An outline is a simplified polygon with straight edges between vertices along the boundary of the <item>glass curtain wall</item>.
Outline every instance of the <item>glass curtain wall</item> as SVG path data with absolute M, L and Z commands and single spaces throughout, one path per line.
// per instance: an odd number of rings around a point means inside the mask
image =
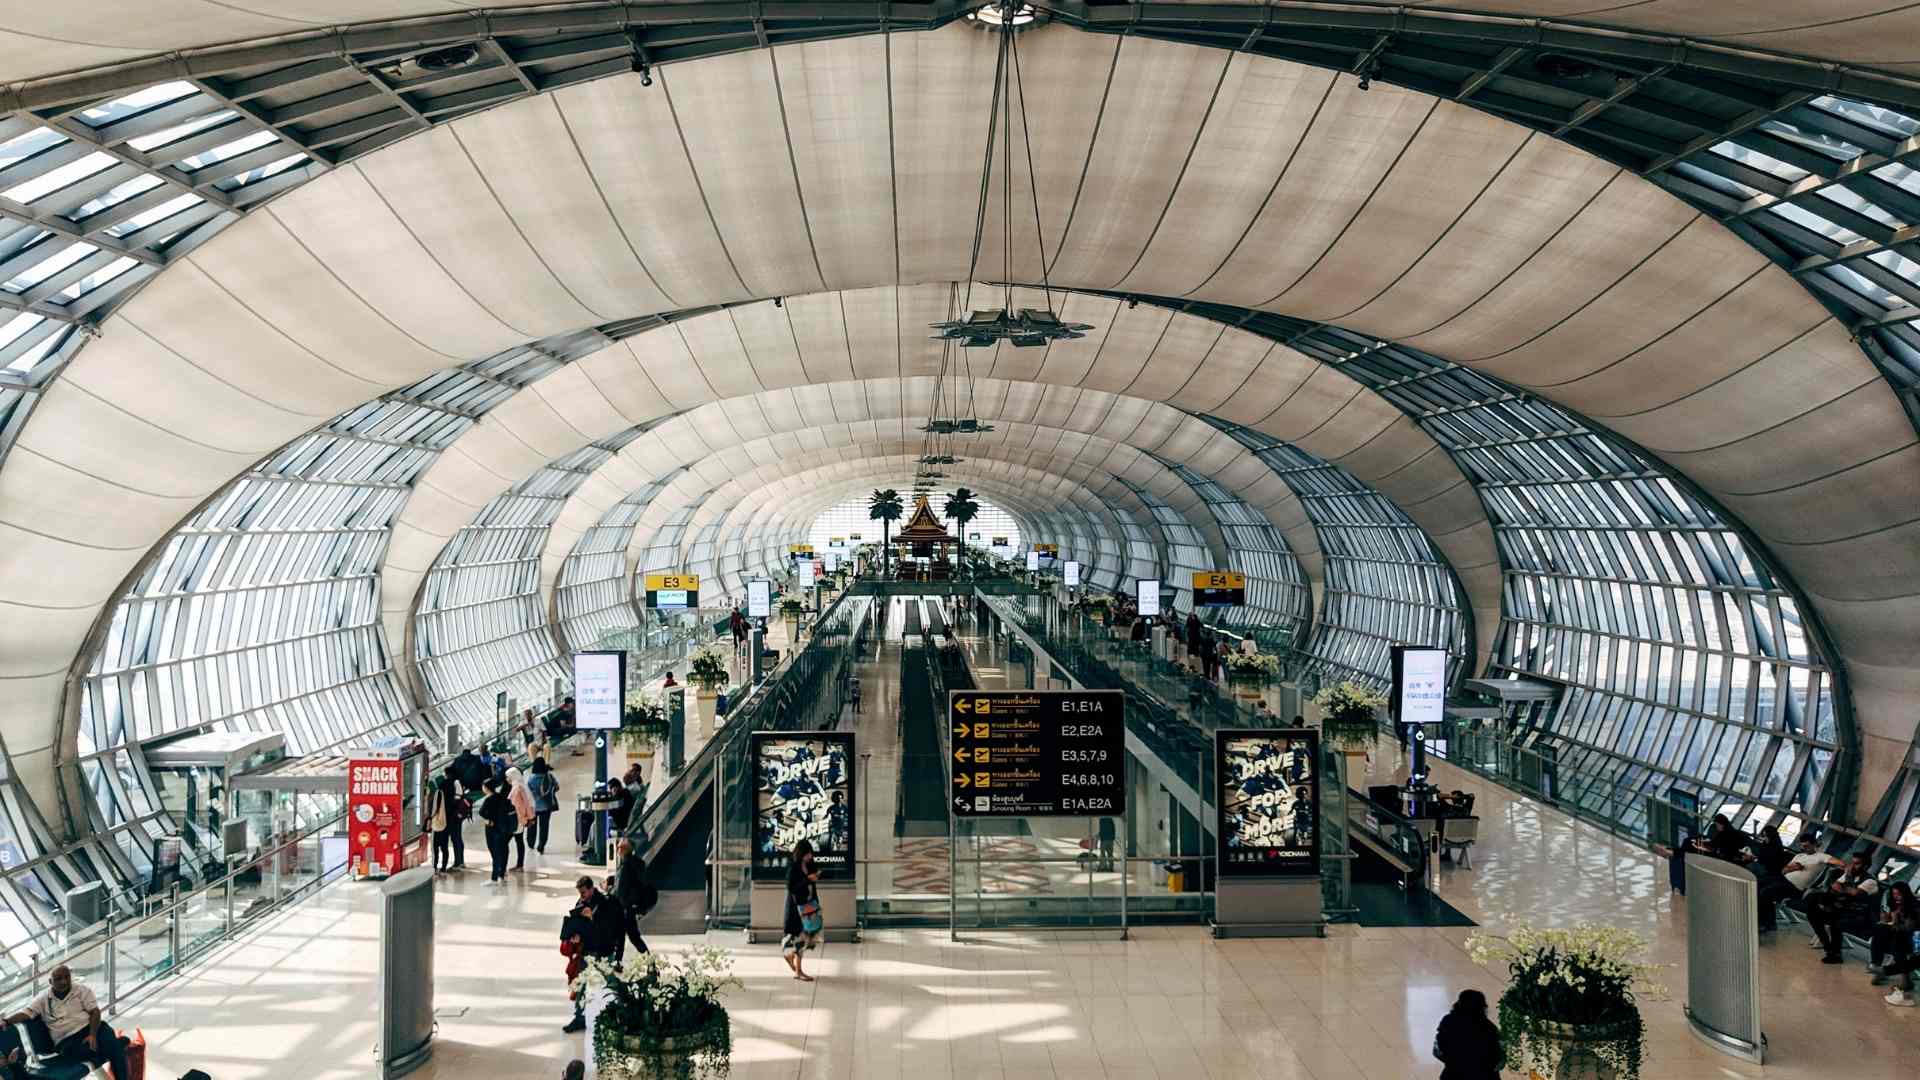
M 1274 628 L 1280 639 L 1298 647 L 1311 621 L 1311 591 L 1299 562 L 1268 519 L 1219 484 L 1180 464 L 1166 462 L 1206 503 L 1226 541 L 1229 568 L 1245 574 L 1247 602 L 1238 607 L 1220 609 L 1210 614 L 1210 620 L 1232 626 Z
M 1302 504 L 1315 528 L 1324 557 L 1325 575 L 1321 614 L 1303 651 L 1309 656 L 1308 672 L 1336 680 L 1350 678 L 1383 686 L 1391 677 L 1391 646 L 1398 643 L 1445 647 L 1451 652 L 1450 678 L 1458 678 L 1469 647 L 1466 606 L 1450 567 L 1426 535 L 1396 505 L 1337 466 L 1254 430 L 1214 420 L 1277 472 Z

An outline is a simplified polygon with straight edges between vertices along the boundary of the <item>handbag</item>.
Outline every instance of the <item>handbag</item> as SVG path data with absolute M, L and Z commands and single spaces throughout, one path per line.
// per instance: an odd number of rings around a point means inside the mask
M 817 900 L 811 899 L 799 906 L 799 914 L 803 932 L 810 935 L 820 933 L 823 928 L 823 919 L 820 906 Z

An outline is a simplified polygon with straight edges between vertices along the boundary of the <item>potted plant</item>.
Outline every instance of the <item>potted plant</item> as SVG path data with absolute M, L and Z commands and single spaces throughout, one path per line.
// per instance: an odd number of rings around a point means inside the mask
M 717 650 L 708 648 L 699 651 L 692 656 L 686 679 L 703 694 L 714 694 L 729 683 L 730 675 L 725 661 Z
M 732 1044 L 729 1017 L 718 996 L 725 990 L 743 985 L 731 975 L 732 957 L 724 948 L 698 946 L 678 955 L 655 951 L 636 954 L 619 963 L 604 959 L 591 959 L 573 985 L 576 993 L 608 995 L 595 1018 L 593 1043 L 596 1074 L 604 1078 L 700 1078 L 728 1076 Z
M 1477 964 L 1506 963 L 1511 982 L 1498 1001 L 1498 1025 L 1507 1069 L 1528 1069 L 1567 1080 L 1594 1077 L 1639 1080 L 1646 1034 L 1637 1005 L 1637 994 L 1664 995 L 1665 989 L 1651 980 L 1658 966 L 1643 961 L 1649 945 L 1638 933 L 1612 927 L 1584 923 L 1571 929 L 1543 930 L 1523 925 L 1505 937 L 1478 933 L 1467 940 L 1468 953 Z
M 1273 654 L 1259 653 L 1247 653 L 1234 650 L 1224 654 L 1226 674 L 1229 681 L 1256 684 L 1264 684 L 1278 675 L 1280 668 L 1279 656 Z
M 631 760 L 650 760 L 657 746 L 669 732 L 669 721 L 664 707 L 660 702 L 648 700 L 636 694 L 630 696 L 623 712 L 622 727 L 615 733 L 615 744 L 625 750 Z
M 1321 728 L 1324 736 L 1345 751 L 1350 753 L 1363 752 L 1378 737 L 1378 712 L 1386 703 L 1383 694 L 1366 685 L 1348 680 L 1324 688 L 1311 699 L 1321 710 Z

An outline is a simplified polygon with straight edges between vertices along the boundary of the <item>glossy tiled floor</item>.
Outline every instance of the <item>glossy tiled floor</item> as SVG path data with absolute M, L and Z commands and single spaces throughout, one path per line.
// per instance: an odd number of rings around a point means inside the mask
M 740 946 L 738 935 L 715 935 L 716 942 L 736 947 L 745 988 L 732 996 L 735 1077 L 1089 1078 L 1124 1077 L 1398 1080 L 1439 1075 L 1428 1053 L 1434 1027 L 1455 992 L 1471 985 L 1497 995 L 1503 980 L 1471 963 L 1461 947 L 1470 930 L 1333 927 L 1327 940 L 1217 942 L 1197 927 L 1136 929 L 1130 941 L 1065 934 L 999 934 L 953 944 L 943 931 L 873 931 L 861 945 L 831 945 L 815 964 L 816 984 L 792 981 L 772 945 Z M 342 1080 L 375 1076 L 377 896 L 366 886 L 342 886 L 268 927 L 120 1020 L 145 1029 L 152 1045 L 150 1077 L 170 1078 L 196 1066 L 219 1080 Z M 415 1075 L 430 1080 L 554 1077 L 587 1043 L 558 1029 L 566 1017 L 555 934 L 579 867 L 558 843 L 502 891 L 485 888 L 483 871 L 441 879 L 435 1003 L 443 1012 L 434 1063 Z M 1472 870 L 1444 870 L 1438 888 L 1448 901 L 1483 923 L 1605 921 L 1650 934 L 1661 957 L 1684 957 L 1685 906 L 1666 895 L 1664 868 L 1646 853 L 1439 765 L 1440 783 L 1478 791 L 1483 840 Z M 1920 1068 L 1920 1011 L 1885 1008 L 1854 957 L 1845 967 L 1822 967 L 1798 930 L 1762 945 L 1763 993 L 1773 1061 L 1761 1070 L 1708 1051 L 1686 1032 L 1677 1000 L 1645 1003 L 1650 1035 L 1646 1080 L 1760 1077 L 1782 1080 L 1910 1080 Z M 893 692 L 897 663 L 867 668 L 865 731 Z M 569 791 L 584 759 L 566 759 Z M 681 948 L 693 939 L 659 938 L 655 947 Z M 1391 775 L 1395 762 L 1382 758 L 1376 774 Z M 1668 983 L 1684 986 L 1684 970 L 1673 968 Z

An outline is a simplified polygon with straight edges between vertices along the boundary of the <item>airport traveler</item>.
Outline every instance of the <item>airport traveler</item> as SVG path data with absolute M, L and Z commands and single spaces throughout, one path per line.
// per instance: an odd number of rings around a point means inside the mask
M 675 678 L 673 671 L 669 670 L 665 672 L 662 688 L 674 688 L 679 686 Z
M 634 794 L 617 778 L 610 778 L 607 782 L 607 794 L 614 804 L 609 812 L 611 829 L 614 834 L 625 833 L 634 805 Z
M 1851 856 L 1843 872 L 1822 891 L 1809 898 L 1807 905 L 1808 920 L 1819 944 L 1826 951 L 1822 963 L 1839 964 L 1846 933 L 1867 933 L 1876 922 L 1876 900 L 1880 884 L 1872 875 L 1868 854 L 1858 851 Z
M 817 888 L 818 872 L 811 843 L 804 838 L 795 844 L 789 859 L 783 928 L 782 956 L 798 981 L 813 982 L 814 977 L 805 973 L 803 964 L 804 954 L 811 949 L 817 949 L 823 928 L 823 921 Z
M 1111 872 L 1114 868 L 1115 843 L 1117 838 L 1117 832 L 1113 817 L 1100 817 L 1098 828 L 1098 836 L 1100 859 L 1099 869 L 1103 872 Z
M 618 860 L 612 893 L 622 906 L 624 918 L 623 932 L 638 952 L 646 953 L 649 949 L 641 934 L 640 926 L 642 918 L 657 904 L 658 890 L 646 881 L 646 864 L 644 859 L 634 851 L 632 843 L 623 837 L 615 847 Z
M 487 843 L 492 860 L 489 884 L 505 884 L 506 863 L 510 837 L 514 834 L 517 817 L 511 801 L 504 791 L 502 781 L 487 780 L 484 787 L 486 794 L 479 809 L 479 817 L 485 822 Z
M 428 825 L 432 832 L 432 849 L 434 870 L 441 873 L 451 868 L 451 841 L 454 829 L 454 819 L 451 804 L 455 796 L 453 790 L 454 782 L 450 776 L 443 776 L 430 787 L 426 812 Z
M 527 834 L 535 819 L 535 806 L 524 775 L 518 767 L 510 767 L 507 771 L 508 796 L 515 812 L 515 827 L 512 837 L 516 855 L 514 870 L 523 870 L 527 845 Z
M 1920 931 L 1920 915 L 1911 886 L 1905 882 L 1897 882 L 1887 889 L 1886 907 L 1870 934 L 1870 953 L 1869 970 L 1874 977 L 1874 985 L 1884 984 L 1888 977 L 1887 969 L 1908 957 L 1913 951 L 1914 932 Z
M 1817 837 L 1804 833 L 1797 840 L 1797 853 L 1789 861 L 1783 871 L 1784 878 L 1800 893 L 1804 893 L 1830 867 L 1845 866 L 1844 860 L 1820 851 Z
M 1757 916 L 1761 932 L 1771 932 L 1777 929 L 1777 904 L 1795 898 L 1800 892 L 1783 876 L 1792 854 L 1781 841 L 1776 826 L 1767 826 L 1761 830 L 1759 839 L 1753 846 L 1754 861 L 1749 867 L 1758 878 L 1757 897 Z
M 1899 1007 L 1914 1007 L 1916 1003 L 1913 993 L 1913 972 L 1920 967 L 1920 952 L 1912 952 L 1903 959 L 1887 966 L 1880 975 L 1895 981 L 1894 987 L 1883 999 L 1887 1004 Z
M 1754 857 L 1750 852 L 1752 841 L 1747 835 L 1734 827 L 1726 814 L 1716 814 L 1712 821 L 1701 852 L 1729 862 L 1750 863 Z
M 577 903 L 562 923 L 562 941 L 573 945 L 573 957 L 582 963 L 593 958 L 618 962 L 625 948 L 624 915 L 617 899 L 601 891 L 590 876 L 583 875 L 576 880 Z M 574 994 L 574 1016 L 562 1030 L 570 1033 L 582 1030 L 585 1026 L 584 995 Z
M 1488 1004 L 1484 995 L 1479 990 L 1466 990 L 1461 992 L 1448 1014 L 1441 1021 L 1436 1032 L 1432 1053 L 1445 1064 L 1439 1080 L 1499 1080 L 1504 1057 L 1499 1030 L 1487 1016 Z
M 549 760 L 551 756 L 551 745 L 545 732 L 543 730 L 528 747 L 529 762 L 544 761 Z
M 469 798 L 479 792 L 490 771 L 479 755 L 470 747 L 462 750 L 449 767 L 453 775 L 458 779 Z
M 519 728 L 524 745 L 531 746 L 535 739 L 539 730 L 534 719 L 534 710 L 528 709 L 524 711 Z
M 43 1023 L 55 1047 L 54 1056 L 59 1060 L 109 1066 L 115 1080 L 131 1080 L 127 1060 L 127 1040 L 118 1034 L 104 1021 L 94 991 L 74 979 L 69 968 L 62 964 L 50 973 L 48 990 L 37 997 L 23 1010 L 0 1019 L 0 1031 L 32 1019 Z
M 449 839 L 452 852 L 452 862 L 447 868 L 451 870 L 465 869 L 464 850 L 464 825 L 472 816 L 471 788 L 466 788 L 456 769 L 457 761 L 445 768 L 440 785 L 447 801 Z
M 533 762 L 528 780 L 528 789 L 532 797 L 535 815 L 532 834 L 529 840 L 537 853 L 544 854 L 549 835 L 551 817 L 559 809 L 559 787 L 556 775 L 545 758 L 538 758 Z

